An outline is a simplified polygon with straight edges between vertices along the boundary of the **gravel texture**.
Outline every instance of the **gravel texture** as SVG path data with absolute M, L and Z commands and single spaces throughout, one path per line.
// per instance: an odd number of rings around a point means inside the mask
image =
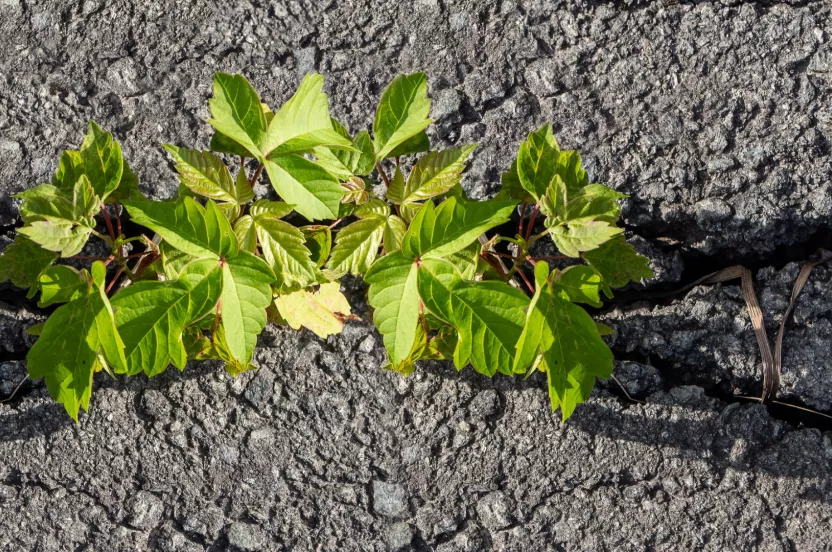
M 828 550 L 832 521 L 832 433 L 789 423 L 760 405 L 719 400 L 759 390 L 759 356 L 738 286 L 695 288 L 684 297 L 628 305 L 600 316 L 618 332 L 611 337 L 620 385 L 646 404 L 627 401 L 615 383 L 604 384 L 565 426 L 550 412 L 543 379 L 489 381 L 435 362 L 408 379 L 382 371 L 382 342 L 366 323 L 350 322 L 342 335 L 322 342 L 308 333 L 268 327 L 255 360 L 262 368 L 233 380 L 210 362 L 149 380 L 97 378 L 91 413 L 75 426 L 37 381 L 24 383 L 17 398 L 0 408 L 0 550 L 344 550 L 478 551 L 483 550 Z M 369 126 L 379 93 L 396 72 L 425 70 L 433 97 L 434 144 L 481 143 L 464 184 L 477 198 L 492 194 L 525 132 L 550 119 L 562 146 L 581 150 L 592 177 L 629 194 L 623 214 L 632 244 L 650 256 L 658 284 L 674 286 L 688 265 L 742 258 L 782 267 L 778 252 L 822 239 L 832 220 L 832 46 L 832 4 L 823 1 L 723 2 L 416 0 L 412 2 L 326 1 L 35 2 L 0 0 L 0 227 L 16 224 L 17 203 L 10 195 L 49 179 L 61 150 L 79 145 L 88 118 L 115 132 L 147 195 L 167 198 L 177 186 L 160 143 L 208 146 L 207 101 L 214 71 L 244 72 L 273 106 L 283 102 L 308 70 L 325 73 L 334 114 L 354 129 Z M 830 268 L 817 268 L 806 287 L 786 336 L 782 396 L 832 411 Z M 0 287 L 0 393 L 11 392 L 23 376 L 28 327 L 43 319 L 16 290 Z M 799 267 L 758 270 L 757 289 L 772 338 Z M 361 289 L 347 281 L 358 315 L 368 316 Z

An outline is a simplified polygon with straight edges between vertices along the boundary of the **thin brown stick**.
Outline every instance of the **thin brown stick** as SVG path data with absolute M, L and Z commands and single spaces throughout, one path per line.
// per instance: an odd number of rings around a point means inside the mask
M 635 399 L 631 396 L 627 390 L 619 380 L 613 375 L 611 375 L 611 379 L 616 383 L 628 399 L 633 402 L 642 404 L 646 404 L 646 401 Z
M 28 373 L 18 384 L 9 396 L 2 400 L 0 400 L 0 403 L 5 403 L 11 401 L 16 395 L 25 382 L 30 379 Z
M 557 261 L 570 259 L 570 257 L 564 256 L 542 256 L 538 257 L 530 257 L 531 260 L 538 261 Z

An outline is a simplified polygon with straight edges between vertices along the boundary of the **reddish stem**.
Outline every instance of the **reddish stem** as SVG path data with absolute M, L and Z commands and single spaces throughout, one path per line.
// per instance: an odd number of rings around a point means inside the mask
M 254 186 L 260 177 L 263 169 L 265 165 L 261 163 L 258 167 L 255 173 L 252 178 L 249 182 L 250 186 Z
M 521 207 L 521 211 L 518 226 L 518 235 L 523 236 L 523 224 L 528 204 L 527 202 L 523 202 Z
M 100 207 L 104 217 L 108 231 L 112 240 L 115 240 L 115 236 L 114 231 L 110 217 L 108 212 L 105 206 L 102 202 Z
M 108 286 L 105 291 L 105 293 L 109 293 L 113 286 L 124 271 L 124 267 L 119 267 L 119 268 Z
M 391 187 L 390 186 L 390 182 L 380 163 L 376 163 L 376 168 L 380 175 L 387 188 Z
M 120 208 L 120 204 L 117 200 L 114 204 L 116 219 L 118 236 L 121 236 L 123 232 L 122 231 L 122 225 L 119 212 Z
M 535 220 L 539 211 L 539 204 L 536 204 L 532 212 L 530 220 L 526 231 L 525 240 L 527 243 L 530 238 L 532 230 L 534 226 Z
M 522 269 L 517 271 L 518 275 L 519 274 L 531 293 L 534 294 L 535 292 L 534 286 L 532 286 L 532 285 L 524 273 Z

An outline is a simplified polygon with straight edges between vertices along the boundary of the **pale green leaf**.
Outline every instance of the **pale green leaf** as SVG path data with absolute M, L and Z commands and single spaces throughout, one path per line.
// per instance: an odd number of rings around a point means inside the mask
M 443 260 L 428 259 L 423 262 L 418 271 L 418 290 L 425 307 L 435 315 L 453 326 L 458 331 L 459 337 L 454 354 L 454 363 L 459 370 L 470 362 L 474 369 L 490 377 L 499 372 L 511 375 L 515 353 L 515 345 L 522 331 L 525 319 L 525 310 L 529 303 L 528 297 L 518 290 L 503 282 L 464 282 L 452 264 Z
M 263 252 L 263 258 L 273 270 L 276 276 L 276 288 L 305 287 L 316 280 L 316 267 L 311 258 L 311 253 L 305 244 L 306 239 L 302 232 L 292 225 L 282 220 L 264 215 L 255 215 L 253 219 L 255 230 Z
M 326 265 L 329 270 L 338 275 L 349 273 L 357 275 L 363 274 L 375 260 L 382 241 L 387 220 L 382 215 L 360 219 L 346 226 L 337 232 L 330 258 Z
M 85 224 L 79 224 L 65 219 L 49 216 L 44 216 L 17 231 L 26 236 L 45 249 L 61 253 L 61 257 L 71 257 L 79 253 L 87 241 L 92 229 L 89 225 L 93 222 L 85 220 Z
M 323 267 L 329 257 L 332 246 L 332 233 L 329 227 L 321 225 L 312 225 L 299 228 L 306 239 L 305 245 L 310 252 L 312 262 L 319 268 Z
M 223 276 L 220 311 L 222 329 L 229 354 L 242 366 L 247 366 L 251 360 L 258 336 L 267 323 L 266 308 L 272 301 L 272 292 L 270 284 L 275 280 L 275 275 L 269 266 L 261 259 L 245 251 L 241 251 L 239 255 L 223 264 Z
M 477 239 L 479 235 L 492 228 L 508 221 L 517 201 L 493 201 L 471 202 L 451 197 L 442 202 L 439 206 L 435 207 L 432 201 L 427 201 L 415 217 L 402 242 L 402 253 L 411 258 L 428 256 L 435 257 L 446 256 L 464 248 Z
M 643 279 L 653 278 L 653 273 L 649 266 L 649 259 L 638 254 L 633 246 L 626 242 L 623 235 L 607 242 L 595 250 L 584 252 L 583 259 L 599 273 L 603 281 L 603 289 L 606 295 L 611 298 L 612 294 L 611 288 L 620 288 L 632 281 L 637 282 Z
M 261 152 L 268 155 L 272 152 L 279 153 L 307 152 L 316 147 L 337 147 L 352 149 L 352 141 L 338 133 L 333 127 L 329 112 L 328 97 L 323 92 L 324 76 L 317 74 L 307 74 L 293 96 L 275 114 L 260 145 Z
M 15 242 L 7 246 L 0 257 L 0 281 L 10 281 L 16 286 L 22 288 L 33 288 L 37 282 L 39 275 L 56 260 L 57 256 L 54 252 L 44 249 L 36 243 L 23 235 L 19 233 L 15 237 Z
M 517 343 L 517 352 L 514 363 L 514 372 L 522 373 L 538 359 L 542 360 L 540 367 L 546 371 L 552 410 L 560 407 L 564 420 L 570 416 L 577 404 L 585 401 L 592 389 L 595 378 L 610 378 L 613 366 L 612 353 L 600 337 L 598 329 L 591 317 L 581 308 L 555 294 L 547 283 L 548 267 L 545 263 L 538 263 L 535 268 L 537 289 L 529 307 L 524 330 Z
M 368 301 L 375 310 L 373 316 L 374 323 L 382 335 L 390 362 L 395 365 L 400 363 L 409 356 L 415 342 L 419 318 L 419 298 L 417 290 L 417 263 L 398 252 L 383 256 L 373 264 L 363 278 L 369 285 Z
M 575 265 L 567 268 L 563 271 L 558 273 L 552 284 L 553 290 L 556 295 L 573 302 L 588 304 L 595 307 L 601 307 L 600 294 L 602 282 L 601 276 L 592 268 L 584 265 Z
M 556 172 L 556 166 L 559 155 L 559 151 L 552 134 L 551 125 L 547 123 L 537 130 L 529 134 L 526 141 L 521 144 L 517 159 L 517 172 L 521 186 L 538 200 L 544 196 L 549 185 Z
M 71 267 L 63 265 L 49 267 L 41 273 L 38 279 L 38 287 L 42 293 L 37 306 L 45 307 L 58 303 L 65 303 L 77 299 L 86 293 L 89 286 L 88 282 L 79 271 Z
M 128 375 L 144 372 L 148 377 L 161 374 L 171 362 L 180 370 L 184 369 L 187 359 L 187 353 L 183 340 L 183 332 L 185 327 L 207 314 L 216 307 L 222 287 L 222 270 L 217 260 L 207 259 L 187 264 L 183 270 L 184 274 L 181 279 L 168 282 L 152 281 L 134 283 L 116 294 L 112 300 L 112 305 L 115 311 L 115 322 L 125 347 Z
M 309 220 L 322 220 L 338 218 L 340 201 L 345 193 L 337 179 L 318 164 L 303 157 L 289 154 L 276 156 L 272 158 L 264 160 L 266 170 L 273 187 L 284 201 L 295 206 L 295 210 Z
M 87 134 L 80 149 L 80 156 L 83 161 L 84 173 L 88 178 L 96 194 L 103 200 L 118 187 L 122 177 L 124 165 L 121 148 L 118 142 L 114 141 L 111 134 L 102 130 L 96 123 L 90 121 Z
M 336 282 L 322 284 L 317 292 L 302 290 L 287 294 L 281 295 L 275 300 L 276 307 L 289 326 L 296 330 L 303 326 L 310 330 L 322 339 L 342 331 L 345 319 L 351 315 L 350 306 L 346 298 L 340 291 L 340 284 Z
M 266 119 L 257 93 L 248 81 L 242 75 L 236 74 L 216 73 L 214 79 L 214 94 L 209 103 L 212 118 L 207 121 L 220 133 L 243 147 L 254 157 L 259 157 L 264 153 L 259 146 L 263 140 L 266 130 Z
M 599 220 L 605 220 L 614 224 L 619 218 L 621 208 L 617 200 L 627 198 L 626 194 L 621 194 L 602 184 L 590 184 L 580 190 L 575 197 L 571 198 L 566 206 L 565 216 L 566 220 L 589 217 L 594 217 Z
M 593 250 L 617 235 L 622 234 L 624 230 L 612 225 L 608 221 L 598 220 L 593 217 L 570 220 L 564 224 L 551 228 L 550 233 L 558 249 L 565 255 L 572 257 L 578 257 L 580 253 Z
M 249 215 L 244 215 L 235 222 L 233 229 L 238 241 L 239 247 L 241 249 L 255 254 L 258 243 L 257 240 L 256 227 L 253 218 Z
M 235 184 L 228 169 L 223 161 L 212 152 L 193 150 L 179 147 L 169 144 L 162 145 L 173 158 L 181 183 L 197 194 L 217 201 L 238 202 Z
M 397 203 L 413 202 L 426 200 L 445 193 L 460 182 L 465 166 L 465 162 L 477 146 L 473 145 L 447 150 L 431 152 L 420 158 L 410 173 L 400 198 L 391 197 L 388 191 L 388 199 Z
M 400 250 L 402 241 L 407 230 L 407 226 L 403 219 L 395 215 L 392 215 L 387 218 L 383 235 L 383 242 L 385 254 Z
M 377 161 L 389 157 L 396 147 L 422 132 L 432 122 L 428 118 L 431 102 L 427 95 L 427 86 L 425 73 L 416 73 L 409 75 L 398 75 L 383 92 L 376 114 L 373 127 L 374 143 Z
M 181 251 L 199 257 L 224 257 L 236 255 L 238 248 L 237 239 L 229 222 L 211 199 L 204 207 L 188 196 L 174 201 L 157 202 L 146 200 L 129 201 L 124 204 L 133 221 L 149 228 L 157 233 L 169 243 Z
M 117 372 L 126 372 L 126 361 L 124 353 L 124 346 L 116 328 L 112 309 L 103 288 L 106 270 L 102 263 L 96 262 L 92 268 L 92 276 L 87 275 L 88 288 L 82 296 L 58 308 L 48 319 L 38 339 L 27 355 L 27 367 L 30 377 L 37 379 L 44 378 L 50 395 L 65 407 L 70 416 L 77 421 L 80 408 L 88 409 L 91 394 L 93 373 L 105 362 Z

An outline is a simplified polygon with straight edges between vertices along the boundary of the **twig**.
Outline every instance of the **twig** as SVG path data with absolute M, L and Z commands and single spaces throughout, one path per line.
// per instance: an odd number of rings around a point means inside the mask
M 0 401 L 0 403 L 5 403 L 11 401 L 16 395 L 24 383 L 29 379 L 28 373 L 18 384 L 12 392 L 8 397 Z
M 343 218 L 336 219 L 333 223 L 328 226 L 328 229 L 332 229 L 336 226 L 341 222 L 342 222 Z
M 260 177 L 263 169 L 265 165 L 261 163 L 258 167 L 255 173 L 252 178 L 249 182 L 250 186 L 252 186 L 253 187 Z
M 559 255 L 561 256 L 550 256 L 532 257 L 528 258 L 531 260 L 538 261 L 554 261 L 565 260 L 570 259 L 570 257 Z
M 615 381 L 615 382 L 620 388 L 628 399 L 633 402 L 642 404 L 646 404 L 646 401 L 635 399 L 631 396 L 621 382 L 613 375 L 611 375 L 611 379 Z
M 385 184 L 386 188 L 390 188 L 390 182 L 380 163 L 376 163 L 376 168 Z
M 796 409 L 828 418 L 832 420 L 832 415 L 826 414 L 809 408 L 777 400 L 770 400 L 769 403 L 788 407 Z M 751 400 L 763 404 L 764 402 L 762 397 L 738 395 L 734 395 L 734 398 L 740 399 Z

